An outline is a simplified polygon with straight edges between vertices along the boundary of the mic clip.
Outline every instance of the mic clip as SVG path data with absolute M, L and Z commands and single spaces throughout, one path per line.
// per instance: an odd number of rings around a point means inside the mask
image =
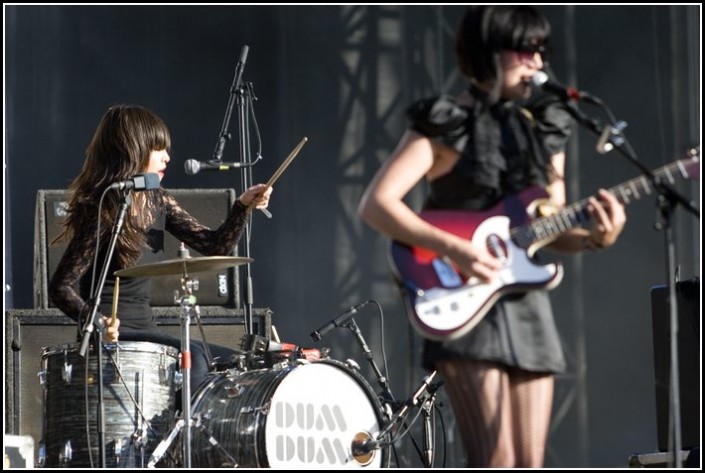
M 627 123 L 623 121 L 619 121 L 614 125 L 605 125 L 596 144 L 596 151 L 600 154 L 605 154 L 611 151 L 616 146 L 621 146 L 624 142 L 624 138 L 622 135 L 622 131 L 627 127 Z

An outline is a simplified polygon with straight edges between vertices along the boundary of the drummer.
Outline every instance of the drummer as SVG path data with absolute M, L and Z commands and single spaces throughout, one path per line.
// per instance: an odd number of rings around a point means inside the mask
M 81 173 L 71 182 L 67 216 L 61 233 L 52 243 L 67 239 L 68 245 L 49 286 L 49 295 L 53 303 L 68 316 L 77 321 L 80 329 L 91 312 L 90 298 L 93 279 L 97 282 L 118 213 L 118 208 L 126 190 L 109 191 L 105 194 L 99 216 L 99 203 L 104 190 L 113 184 L 125 182 L 139 173 L 155 173 L 160 181 L 164 178 L 170 158 L 170 134 L 163 120 L 146 108 L 133 105 L 113 105 L 105 112 L 86 151 L 86 156 Z M 100 300 L 99 312 L 106 328 L 103 332 L 103 341 L 146 341 L 180 348 L 180 339 L 163 332 L 157 326 L 150 305 L 151 282 L 148 277 L 121 278 L 117 301 L 117 318 L 111 318 L 111 300 L 116 281 L 113 273 L 117 270 L 164 260 L 164 231 L 168 231 L 179 240 L 205 255 L 230 255 L 244 232 L 249 211 L 254 208 L 265 209 L 273 189 L 263 184 L 253 185 L 240 195 L 223 224 L 214 231 L 200 223 L 182 207 L 170 193 L 158 185 L 155 177 L 153 186 L 146 180 L 146 191 L 136 192 L 140 186 L 136 186 L 116 245 Z M 206 354 L 200 342 L 191 342 L 190 349 L 192 355 L 191 390 L 193 394 L 209 372 Z M 235 350 L 217 345 L 208 345 L 214 358 L 224 360 L 235 354 Z M 97 261 L 95 258 L 97 230 L 100 244 Z M 94 259 L 99 264 L 94 268 Z

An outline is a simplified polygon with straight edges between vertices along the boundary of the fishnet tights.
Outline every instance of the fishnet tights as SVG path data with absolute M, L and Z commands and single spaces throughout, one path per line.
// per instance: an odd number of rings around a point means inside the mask
M 452 405 L 467 454 L 469 467 L 542 467 L 553 399 L 553 375 L 539 374 L 511 368 L 495 363 L 471 360 L 445 360 L 437 363 L 437 367 L 444 379 L 445 387 Z

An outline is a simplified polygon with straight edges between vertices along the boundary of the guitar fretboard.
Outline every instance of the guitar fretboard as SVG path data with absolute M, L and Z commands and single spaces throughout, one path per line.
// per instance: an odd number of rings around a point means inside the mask
M 534 219 L 531 223 L 511 229 L 511 233 L 514 240 L 520 247 L 527 248 L 537 241 L 551 240 L 573 228 L 588 222 L 590 217 L 587 208 L 588 200 L 584 199 L 570 205 L 556 214 Z M 699 173 L 699 156 L 689 159 L 679 160 L 659 168 L 652 173 L 657 180 L 671 184 L 676 183 L 678 178 L 691 178 Z M 654 192 L 652 181 L 643 175 L 609 189 L 619 202 L 626 205 Z

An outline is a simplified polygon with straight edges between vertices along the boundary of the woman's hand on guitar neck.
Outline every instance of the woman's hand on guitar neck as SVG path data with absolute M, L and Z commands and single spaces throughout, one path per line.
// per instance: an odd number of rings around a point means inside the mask
M 592 195 L 588 200 L 588 204 L 587 209 L 592 221 L 589 238 L 592 244 L 599 248 L 605 248 L 614 244 L 621 233 L 626 222 L 626 215 L 623 206 L 613 194 L 603 189 L 599 189 L 597 198 Z

